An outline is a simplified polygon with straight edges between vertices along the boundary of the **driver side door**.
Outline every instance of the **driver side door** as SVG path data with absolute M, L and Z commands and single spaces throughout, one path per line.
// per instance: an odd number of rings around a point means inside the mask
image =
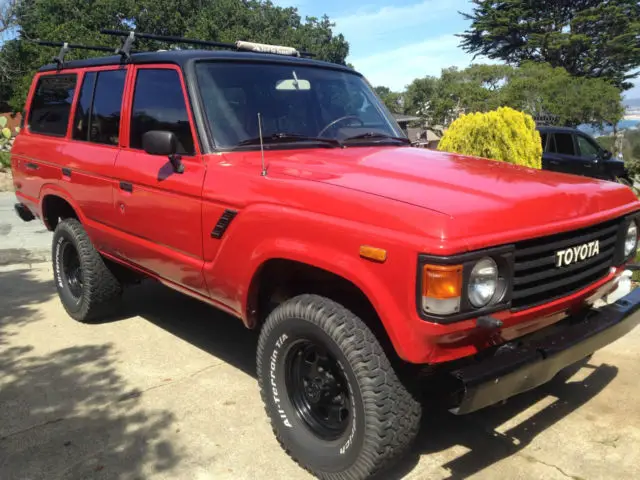
M 577 134 L 575 137 L 579 158 L 577 162 L 578 173 L 582 175 L 597 178 L 602 178 L 602 165 L 601 161 L 602 151 L 591 139 L 583 135 Z
M 121 241 L 116 244 L 114 253 L 160 277 L 199 293 L 207 293 L 202 273 L 203 261 L 202 232 L 202 189 L 206 171 L 196 139 L 193 119 L 181 70 L 175 65 L 141 65 L 134 68 L 127 87 L 129 96 L 125 136 L 126 142 L 116 162 L 117 181 L 114 194 L 114 208 Z M 142 135 L 151 130 L 171 131 L 176 135 L 184 169 L 183 173 L 176 173 L 167 157 L 148 154 L 143 150 Z

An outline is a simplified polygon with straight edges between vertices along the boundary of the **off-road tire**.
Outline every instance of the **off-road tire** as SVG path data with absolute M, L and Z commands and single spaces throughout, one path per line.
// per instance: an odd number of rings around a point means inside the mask
M 122 286 L 106 265 L 100 254 L 96 251 L 83 227 L 78 220 L 70 218 L 59 222 L 54 232 L 52 246 L 52 258 L 55 284 L 62 304 L 69 315 L 79 322 L 94 322 L 102 319 L 113 313 L 117 307 L 122 293 Z M 81 292 L 77 296 L 73 294 L 63 271 L 63 257 L 67 248 L 74 248 L 78 256 L 82 279 Z
M 300 295 L 281 304 L 269 315 L 261 331 L 257 352 L 257 374 L 263 402 L 275 435 L 284 450 L 301 466 L 317 477 L 328 480 L 360 480 L 387 469 L 409 446 L 418 432 L 421 415 L 421 405 L 400 381 L 376 337 L 362 320 L 341 305 L 327 298 L 315 295 Z M 286 380 L 287 355 L 296 343 L 310 337 L 325 342 L 324 346 L 335 357 L 347 379 L 352 396 L 354 414 L 344 435 L 336 440 L 326 440 L 316 435 L 296 412 Z

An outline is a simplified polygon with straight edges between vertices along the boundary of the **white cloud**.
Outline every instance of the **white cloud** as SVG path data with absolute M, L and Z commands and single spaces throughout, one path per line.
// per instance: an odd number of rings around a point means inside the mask
M 408 44 L 401 47 L 364 57 L 350 59 L 356 69 L 364 75 L 374 85 L 383 85 L 397 91 L 401 90 L 415 79 L 429 75 L 439 76 L 443 68 L 454 66 L 464 68 L 472 63 L 472 55 L 467 54 L 458 47 L 460 39 L 454 35 L 445 35 L 416 43 Z M 496 63 L 483 58 L 484 59 L 476 59 L 475 63 Z
M 359 8 L 355 13 L 345 16 L 335 18 L 336 30 L 344 34 L 348 41 L 363 35 L 368 38 L 378 38 L 394 32 L 400 32 L 409 28 L 422 26 L 439 19 L 443 16 L 450 14 L 458 16 L 458 10 L 463 10 L 468 4 L 468 0 L 423 0 L 422 2 L 401 6 L 377 7 L 367 6 Z

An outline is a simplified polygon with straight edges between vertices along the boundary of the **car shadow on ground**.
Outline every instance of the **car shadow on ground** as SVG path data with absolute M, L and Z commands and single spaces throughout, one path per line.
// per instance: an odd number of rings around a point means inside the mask
M 0 478 L 63 479 L 90 478 L 94 479 L 143 478 L 150 472 L 169 472 L 179 464 L 182 451 L 172 437 L 173 414 L 165 410 L 142 408 L 141 394 L 127 384 L 117 371 L 118 354 L 111 344 L 80 345 L 57 349 L 49 347 L 32 327 L 34 322 L 56 322 L 43 315 L 42 304 L 56 295 L 52 281 L 37 281 L 27 269 L 0 273 L 0 395 Z M 54 323 L 42 330 L 51 334 Z M 38 339 L 31 346 L 28 338 Z
M 439 467 L 449 470 L 451 479 L 465 478 L 484 469 L 501 460 L 517 453 L 530 444 L 535 437 L 592 399 L 617 376 L 617 368 L 605 364 L 593 365 L 586 359 L 562 372 L 548 384 L 518 396 L 501 405 L 487 408 L 470 415 L 456 416 L 441 408 L 426 405 L 419 435 L 414 445 L 397 466 L 381 475 L 381 479 L 390 480 L 402 478 L 413 470 L 421 456 L 441 452 L 456 446 L 463 446 L 467 452 Z M 146 282 L 130 291 L 124 303 L 123 316 L 139 315 L 158 326 L 250 375 L 255 377 L 255 359 L 257 332 L 247 330 L 240 321 L 207 305 L 168 289 L 158 284 Z M 584 378 L 578 381 L 567 380 L 579 370 Z M 526 418 L 505 430 L 504 425 L 513 423 L 521 416 Z

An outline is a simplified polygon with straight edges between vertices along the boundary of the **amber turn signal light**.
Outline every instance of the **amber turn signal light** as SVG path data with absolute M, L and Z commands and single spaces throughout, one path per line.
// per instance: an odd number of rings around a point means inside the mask
M 446 315 L 458 312 L 460 308 L 460 302 L 462 286 L 462 273 L 463 269 L 462 265 L 424 265 L 422 275 L 422 304 L 424 312 L 442 315 Z
M 381 248 L 374 247 L 365 245 L 361 245 L 360 248 L 359 253 L 361 257 L 369 259 L 375 261 L 380 262 L 384 262 L 387 257 L 387 251 Z
M 462 285 L 462 265 L 447 266 L 431 265 L 425 265 L 423 268 L 423 296 L 440 299 L 444 299 L 460 297 Z

